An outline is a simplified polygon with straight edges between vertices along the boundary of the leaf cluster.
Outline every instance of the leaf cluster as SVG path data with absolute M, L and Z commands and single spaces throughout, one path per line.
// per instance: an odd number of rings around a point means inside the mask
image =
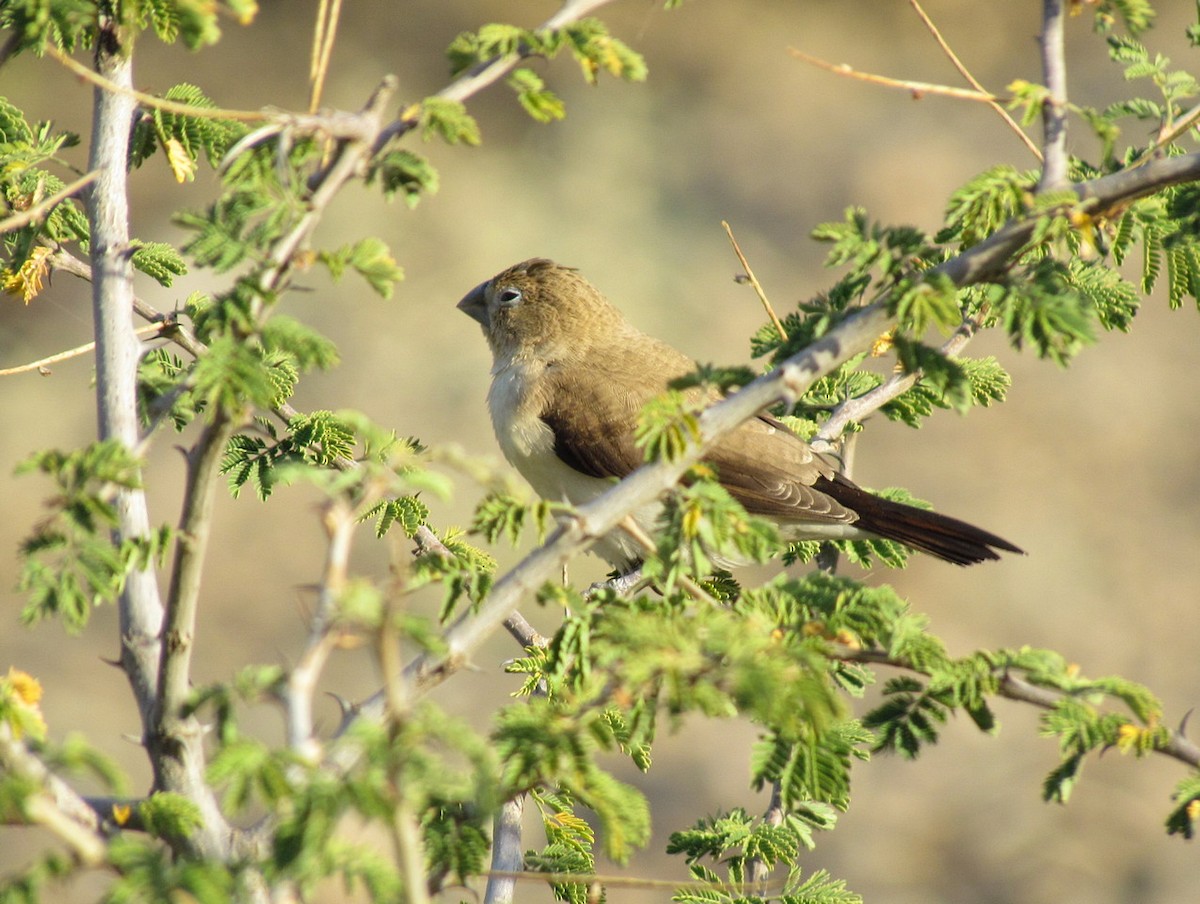
M 115 600 L 130 573 L 162 562 L 174 541 L 172 530 L 164 526 L 144 537 L 113 541 L 111 532 L 117 522 L 114 488 L 140 486 L 140 464 L 122 444 L 112 440 L 98 442 L 71 452 L 54 450 L 37 453 L 20 465 L 17 473 L 37 471 L 52 480 L 56 490 L 48 514 L 21 544 L 23 566 L 18 587 L 29 596 L 20 618 L 28 625 L 49 617 L 59 617 L 70 631 L 79 631 L 86 625 L 93 607 Z

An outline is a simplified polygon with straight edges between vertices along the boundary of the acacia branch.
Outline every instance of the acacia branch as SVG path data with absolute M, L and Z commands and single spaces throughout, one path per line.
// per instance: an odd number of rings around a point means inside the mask
M 214 500 L 219 469 L 226 445 L 236 426 L 225 412 L 217 412 L 187 455 L 187 474 L 183 509 L 176 538 L 174 559 L 171 571 L 166 620 L 163 633 L 164 647 L 158 677 L 158 705 L 156 720 L 160 731 L 170 734 L 190 692 L 190 668 L 201 582 L 201 572 L 212 527 Z
M 503 803 L 494 821 L 490 869 L 483 904 L 512 904 L 515 897 L 516 876 L 524 865 L 524 851 L 521 830 L 526 795 L 522 793 L 513 799 Z
M 1067 83 L 1064 41 L 1064 12 L 1062 0 L 1043 0 L 1043 27 L 1040 41 L 1044 76 L 1048 93 L 1043 103 L 1043 155 L 1044 165 L 1039 191 L 1051 191 L 1066 187 L 1068 178 L 1067 132 Z
M 116 440 L 132 450 L 137 447 L 136 378 L 139 343 L 130 323 L 133 290 L 130 257 L 127 169 L 129 126 L 135 108 L 131 97 L 97 88 L 94 93 L 93 127 L 89 169 L 97 175 L 89 197 L 90 238 L 94 328 L 97 346 L 96 374 L 99 438 Z M 128 576 L 120 598 L 121 663 L 131 683 L 147 731 L 151 723 L 154 705 L 159 633 L 164 611 L 152 570 L 138 570 Z M 145 495 L 141 489 L 123 488 L 117 490 L 117 533 L 120 540 L 148 537 L 151 533 Z M 97 71 L 109 81 L 128 86 L 132 81 L 131 61 L 123 52 L 103 49 L 116 44 L 116 24 L 110 21 L 106 26 L 111 32 L 98 41 Z
M 816 342 L 700 415 L 698 441 L 690 442 L 678 460 L 645 465 L 597 499 L 576 509 L 547 539 L 494 585 L 488 598 L 474 614 L 463 614 L 445 633 L 446 654 L 423 654 L 407 666 L 406 675 L 419 688 L 432 687 L 466 664 L 485 639 L 513 613 L 522 597 L 535 593 L 567 560 L 619 525 L 625 516 L 661 495 L 724 434 L 776 402 L 794 403 L 818 378 L 864 350 L 897 323 L 883 301 L 860 310 Z M 1075 192 L 1097 215 L 1168 186 L 1200 180 L 1200 153 L 1152 161 L 1144 166 L 1074 186 Z M 987 239 L 932 269 L 932 273 L 944 276 L 960 287 L 999 277 L 1035 232 L 1037 216 L 1012 221 Z M 379 692 L 357 708 L 354 717 L 376 719 L 382 716 L 383 696 Z
M 130 93 L 97 87 L 94 92 L 93 130 L 89 169 L 98 174 L 90 195 L 89 216 L 94 319 L 97 348 L 97 401 L 100 439 L 116 440 L 132 451 L 138 449 L 137 369 L 141 346 L 130 322 L 134 301 L 129 224 L 127 169 L 130 127 L 136 104 Z M 165 701 L 160 697 L 161 635 L 165 612 L 153 568 L 133 569 L 126 577 L 120 598 L 121 664 L 131 684 L 142 719 L 144 736 L 158 788 L 184 794 L 200 808 L 203 823 L 184 843 L 198 854 L 226 860 L 230 854 L 230 829 L 204 776 L 204 753 L 200 727 L 194 719 L 180 721 L 169 735 L 161 733 L 163 704 L 178 705 L 179 699 Z M 96 73 L 107 82 L 132 90 L 131 49 L 122 43 L 119 22 L 105 16 L 96 41 Z M 117 540 L 148 540 L 152 533 L 144 490 L 123 487 L 116 489 Z M 180 682 L 186 691 L 186 675 Z
M 328 543 L 316 608 L 310 621 L 308 642 L 295 667 L 288 674 L 284 692 L 284 704 L 287 717 L 287 732 L 289 748 L 311 762 L 316 762 L 320 753 L 314 731 L 313 698 L 319 677 L 337 640 L 333 625 L 336 603 L 346 585 L 355 520 L 347 505 L 341 499 L 329 501 L 321 517 Z
M 53 774 L 38 757 L 14 735 L 9 725 L 0 723 L 0 765 L 7 776 L 18 777 L 39 788 L 21 800 L 20 814 L 26 821 L 43 826 L 67 844 L 76 860 L 85 865 L 92 866 L 104 863 L 107 847 L 101 818 L 93 807 L 65 782 Z
M 50 355 L 22 365 L 0 369 L 0 376 L 7 376 L 36 371 L 40 372 L 46 375 L 50 373 L 48 366 L 54 364 L 90 353 L 96 348 L 95 341 Z M 161 333 L 164 328 L 157 325 L 149 325 L 133 331 L 138 338 L 153 336 Z
M 847 399 L 836 407 L 829 418 L 809 443 L 819 452 L 831 452 L 835 443 L 851 423 L 861 422 L 884 405 L 907 392 L 922 376 L 921 370 L 908 373 L 895 372 L 881 384 L 863 395 Z M 964 321 L 941 347 L 939 352 L 946 357 L 954 357 L 962 352 L 977 332 L 980 325 L 979 318 L 971 318 Z
M 1073 697 L 1071 693 L 1035 684 L 1012 670 L 1004 667 L 998 675 L 997 695 L 1046 710 L 1054 709 L 1064 700 Z M 843 660 L 888 666 L 929 678 L 929 673 L 907 661 L 893 656 L 885 650 L 879 649 L 856 650 L 838 646 L 836 657 Z M 1160 746 L 1154 746 L 1154 751 L 1194 768 L 1200 768 L 1200 746 L 1189 740 L 1180 729 L 1170 732 L 1166 741 Z

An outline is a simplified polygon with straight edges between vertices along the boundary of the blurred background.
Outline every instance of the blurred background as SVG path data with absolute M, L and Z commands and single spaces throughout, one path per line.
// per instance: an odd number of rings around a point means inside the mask
M 936 230 L 948 192 L 992 164 L 1036 165 L 1030 154 L 986 106 L 871 87 L 809 67 L 786 54 L 787 47 L 884 75 L 959 85 L 956 75 L 905 0 L 692 2 L 666 14 L 658 0 L 624 0 L 599 13 L 650 64 L 647 84 L 584 84 L 571 60 L 531 64 L 567 102 L 567 120 L 550 126 L 530 122 L 503 84 L 469 102 L 484 131 L 482 148 L 421 146 L 441 173 L 442 190 L 412 211 L 363 190 L 346 191 L 323 222 L 315 243 L 332 247 L 373 233 L 388 241 L 408 277 L 385 302 L 352 275 L 335 285 L 313 271 L 283 309 L 319 327 L 340 346 L 342 367 L 304 379 L 297 408 L 357 408 L 398 431 L 501 465 L 484 404 L 490 359 L 476 325 L 453 308 L 464 292 L 519 259 L 544 255 L 579 268 L 638 324 L 706 362 L 747 363 L 749 336 L 764 318 L 719 225 L 728 220 L 777 309 L 784 310 L 833 282 L 808 232 L 857 203 L 878 220 Z M 943 413 L 918 432 L 875 419 L 859 444 L 855 478 L 869 486 L 898 485 L 1020 544 L 1030 555 L 965 570 L 920 557 L 908 571 L 867 576 L 897 585 L 956 653 L 1024 644 L 1057 648 L 1089 675 L 1124 674 L 1161 694 L 1172 722 L 1200 703 L 1200 473 L 1197 468 L 1200 403 L 1195 393 L 1200 319 L 1152 297 L 1129 335 L 1105 335 L 1066 372 L 985 335 L 968 351 L 997 354 L 1015 378 L 1007 404 L 961 417 Z M 876 902 L 1163 904 L 1195 899 L 1196 849 L 1162 831 L 1172 789 L 1185 767 L 1161 757 L 1139 763 L 1113 752 L 1092 763 L 1068 807 L 1041 803 L 1041 778 L 1056 762 L 1055 742 L 1040 738 L 1032 708 L 999 702 L 1000 734 L 987 738 L 960 720 L 915 764 L 883 756 L 857 770 L 852 809 L 804 860 Z M 102 660 L 117 655 L 115 612 L 101 609 L 81 640 L 68 640 L 59 624 L 20 628 L 16 547 L 38 517 L 49 485 L 11 472 L 35 448 L 79 446 L 95 436 L 91 359 L 55 365 L 51 376 L 9 376 L 0 386 L 0 468 L 4 516 L 0 521 L 0 669 L 14 664 L 41 678 L 52 737 L 82 731 L 146 786 L 148 771 L 134 742 L 139 725 L 122 676 Z M 195 682 L 219 681 L 247 662 L 293 662 L 324 551 L 314 494 L 287 487 L 266 508 L 251 495 L 221 501 L 198 637 Z M 447 83 L 444 48 L 458 32 L 495 20 L 534 26 L 558 9 L 550 0 L 358 1 L 346 4 L 324 102 L 357 109 L 385 72 L 399 76 L 401 100 L 419 100 Z M 266 2 L 252 28 L 229 25 L 221 45 L 198 55 L 145 38 L 138 48 L 134 82 L 151 93 L 192 80 L 225 108 L 304 108 L 314 1 Z M 658 745 L 650 775 L 619 771 L 652 797 L 656 836 L 628 875 L 684 879 L 683 863 L 662 854 L 668 835 L 702 813 L 767 803 L 744 790 L 753 725 L 688 723 Z M 973 73 L 996 93 L 1017 77 L 1037 82 L 1040 3 L 969 4 L 928 0 L 926 9 Z M 31 305 L 0 298 L 0 368 L 26 362 L 90 340 L 89 288 L 61 274 Z M 0 71 L 0 92 L 36 118 L 88 135 L 92 91 L 52 62 L 18 57 Z M 216 189 L 211 172 L 178 186 L 159 157 L 134 175 L 134 235 L 146 239 L 181 241 L 170 212 L 205 205 Z M 437 691 L 438 701 L 480 725 L 519 683 L 499 670 L 516 648 L 503 636 L 467 672 Z M 1099 106 L 1132 94 L 1083 15 L 1068 21 L 1071 100 Z M 184 466 L 170 436 L 160 437 L 147 467 L 155 522 L 176 521 Z M 1145 40 L 1184 68 L 1198 68 L 1183 36 L 1191 4 L 1160 3 L 1160 25 Z M 360 651 L 336 658 L 326 688 L 354 699 L 379 685 L 370 657 Z M 160 309 L 171 309 L 195 289 L 220 290 L 224 280 L 198 272 L 166 291 L 140 276 L 139 292 Z M 25 863 L 46 839 L 24 829 L 0 829 L 0 871 Z M 465 524 L 479 491 L 465 478 L 450 502 L 431 501 L 435 525 Z M 390 551 L 363 534 L 355 563 L 362 574 L 384 577 Z M 280 715 L 267 707 L 247 717 L 264 736 L 279 737 Z M 664 901 L 664 892 L 612 887 L 609 901 Z M 587 582 L 604 570 L 589 558 L 574 565 L 573 578 Z M 556 613 L 529 610 L 541 631 L 553 631 Z M 1074 151 L 1094 156 L 1095 145 L 1075 127 Z M 520 900 L 549 900 L 547 892 L 530 885 Z M 337 724 L 334 703 L 323 700 L 325 726 Z M 68 153 L 82 169 L 86 147 Z

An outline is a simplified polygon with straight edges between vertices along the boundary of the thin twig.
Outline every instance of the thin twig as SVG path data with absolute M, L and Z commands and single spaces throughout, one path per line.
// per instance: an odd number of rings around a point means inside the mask
M 337 641 L 337 635 L 333 628 L 337 603 L 347 583 L 355 519 L 343 499 L 333 499 L 326 505 L 321 517 L 328 543 L 316 608 L 310 620 L 307 644 L 297 663 L 288 674 L 284 700 L 287 722 L 288 745 L 294 752 L 313 763 L 318 761 L 321 750 L 314 731 L 313 700 L 319 677 Z
M 725 230 L 735 253 L 743 267 L 747 278 L 758 296 L 767 314 L 780 335 L 781 339 L 786 341 L 788 337 L 785 328 L 778 317 L 740 247 L 732 231 L 730 224 L 722 219 L 721 224 Z
M 909 0 L 910 4 L 943 52 L 971 87 L 982 93 L 987 93 L 983 86 L 974 77 L 944 38 L 937 26 L 927 14 L 918 0 Z M 988 103 L 1040 162 L 1044 159 L 1039 148 L 1002 105 L 995 101 Z
M 1200 104 L 1197 104 L 1176 120 L 1164 123 L 1154 141 L 1151 145 L 1140 154 L 1129 166 L 1139 166 L 1161 153 L 1161 149 L 1170 144 L 1191 129 L 1196 127 L 1200 117 Z
M 156 719 L 157 729 L 171 735 L 191 688 L 190 668 L 201 583 L 201 571 L 212 526 L 216 487 L 219 483 L 219 469 L 226 446 L 237 425 L 226 413 L 217 411 L 212 422 L 205 426 L 196 444 L 187 454 L 187 477 L 183 507 L 175 545 L 175 555 L 171 570 L 166 619 L 163 632 L 164 648 L 159 669 Z
M 1044 77 L 1048 95 L 1043 103 L 1043 151 L 1044 165 L 1038 191 L 1045 192 L 1065 188 L 1068 182 L 1067 123 L 1067 83 L 1064 42 L 1064 12 L 1062 0 L 1043 0 L 1043 27 L 1040 40 Z
M 316 113 L 320 105 L 334 43 L 336 39 L 342 4 L 342 0 L 321 0 L 319 6 L 315 24 L 310 77 L 311 88 L 310 92 L 309 113 Z
M 929 94 L 992 104 L 999 103 L 1003 99 L 985 91 L 970 90 L 932 83 L 898 79 L 856 70 L 846 64 L 837 64 L 812 56 L 790 46 L 787 51 L 790 55 L 806 63 L 842 76 L 888 87 L 905 90 L 918 97 Z
M 99 172 L 94 170 L 72 182 L 56 193 L 27 210 L 16 212 L 0 222 L 0 234 L 11 232 L 41 221 L 46 216 L 60 203 L 76 194 L 94 182 L 99 177 Z
M 253 122 L 277 118 L 279 114 L 263 111 L 253 111 L 226 109 L 211 107 L 198 107 L 162 98 L 136 90 L 129 85 L 122 84 L 86 67 L 48 41 L 44 46 L 46 53 L 70 71 L 99 89 L 114 95 L 136 100 L 140 106 L 194 118 L 223 119 Z
M 657 552 L 657 548 L 652 538 L 630 515 L 625 517 L 619 524 L 620 529 L 633 539 L 646 553 L 653 554 Z M 696 582 L 683 573 L 677 577 L 677 583 L 690 595 L 698 601 L 706 603 L 715 607 L 719 605 L 715 599 Z
M 198 357 L 207 349 L 206 345 L 198 340 L 189 328 L 179 321 L 175 312 L 164 313 L 158 310 L 135 293 L 132 303 L 134 313 L 150 323 L 158 326 L 174 343 L 194 357 Z M 58 249 L 48 259 L 52 268 L 92 283 L 93 277 L 91 266 L 85 261 L 79 259 L 62 249 Z
M 43 371 L 51 365 L 90 353 L 96 348 L 96 342 L 89 342 L 77 347 L 48 356 L 29 363 L 8 368 L 0 369 L 0 377 L 35 371 Z M 143 337 L 160 333 L 164 330 L 164 326 L 155 325 L 145 326 L 134 330 L 134 336 Z

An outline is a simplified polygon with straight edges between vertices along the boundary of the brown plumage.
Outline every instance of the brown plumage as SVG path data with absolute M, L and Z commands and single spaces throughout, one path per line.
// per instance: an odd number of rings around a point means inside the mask
M 494 358 L 488 401 L 497 438 L 507 458 L 544 498 L 585 504 L 644 463 L 634 440 L 634 430 L 642 406 L 667 388 L 668 381 L 695 371 L 695 363 L 670 346 L 635 329 L 604 296 L 573 269 L 534 258 L 511 267 L 471 291 L 457 306 L 481 324 Z M 962 521 L 874 496 L 837 473 L 836 467 L 773 418 L 760 414 L 723 438 L 704 458 L 716 470 L 721 483 L 750 513 L 774 520 L 785 539 L 850 539 L 873 535 L 895 540 L 962 566 L 1000 557 L 995 550 L 1022 551 L 1008 541 Z M 638 552 L 623 534 L 615 533 L 597 542 L 595 551 L 618 568 L 637 562 Z M 635 512 L 635 519 L 650 531 L 658 506 Z

